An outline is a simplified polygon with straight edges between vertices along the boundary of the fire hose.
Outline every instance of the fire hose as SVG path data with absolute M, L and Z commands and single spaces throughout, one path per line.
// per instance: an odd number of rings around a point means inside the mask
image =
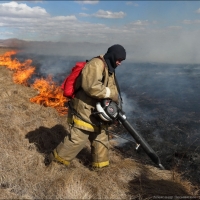
M 126 115 L 125 117 L 125 113 L 119 108 L 117 104 L 109 99 L 106 99 L 101 102 L 98 102 L 96 105 L 97 111 L 99 111 L 95 114 L 98 114 L 102 120 L 107 121 L 111 121 L 118 120 L 130 134 L 134 139 L 137 143 L 136 150 L 141 146 L 145 152 L 151 159 L 152 161 L 162 169 L 165 169 L 161 163 L 161 162 L 157 154 L 145 140 L 131 125 L 128 121 Z

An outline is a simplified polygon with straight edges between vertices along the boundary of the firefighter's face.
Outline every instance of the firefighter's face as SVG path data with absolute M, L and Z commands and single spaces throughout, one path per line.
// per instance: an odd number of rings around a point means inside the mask
M 116 63 L 117 66 L 121 65 L 122 61 L 123 60 L 117 60 Z
M 116 63 L 117 66 L 121 65 L 122 60 L 117 60 Z

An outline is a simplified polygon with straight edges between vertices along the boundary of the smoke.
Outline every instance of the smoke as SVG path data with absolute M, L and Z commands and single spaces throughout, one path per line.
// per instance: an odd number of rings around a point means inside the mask
M 160 143 L 161 142 L 163 142 L 163 139 L 161 135 L 159 130 L 157 130 L 153 132 L 152 135 L 154 136 L 154 140 Z
M 77 61 L 81 61 L 84 59 L 81 57 L 69 56 L 65 56 L 53 54 L 51 55 L 48 53 L 45 54 L 41 51 L 36 51 L 36 49 L 30 49 L 28 52 L 26 48 L 26 51 L 22 51 L 17 54 L 16 56 L 18 60 L 22 61 L 28 59 L 32 59 L 32 66 L 36 67 L 36 72 L 32 78 L 32 82 L 34 78 L 41 78 L 41 77 L 45 78 L 49 76 L 50 75 L 57 84 L 60 85 L 67 75 L 71 72 L 71 68 L 74 66 Z
M 199 64 L 170 64 L 148 63 L 139 63 L 123 61 L 121 66 L 116 69 L 116 73 L 121 90 L 124 103 L 123 108 L 127 115 L 133 118 L 139 115 L 146 119 L 154 119 L 154 115 L 151 108 L 160 107 L 167 113 L 167 106 L 174 109 L 175 115 L 174 114 L 168 119 L 169 123 L 172 123 L 185 112 L 193 113 L 192 116 L 198 117 L 200 111 L 200 107 L 198 105 L 198 100 L 200 97 L 198 90 L 200 86 L 199 84 L 200 68 Z M 33 65 L 36 66 L 36 75 L 45 77 L 51 74 L 54 80 L 60 84 L 71 70 L 77 61 L 84 61 L 102 53 L 92 52 L 90 56 L 72 56 L 62 49 L 66 48 L 65 44 L 60 44 L 60 49 L 55 45 L 50 43 L 47 49 L 47 46 L 40 43 L 29 47 L 19 53 L 16 57 L 20 60 L 32 58 L 33 62 Z M 89 54 L 90 51 L 87 51 L 87 44 L 84 50 Z M 78 46 L 83 47 L 83 43 Z M 134 112 L 134 116 L 130 113 Z M 141 104 L 143 108 L 141 110 Z
M 123 111 L 129 115 L 130 113 L 137 109 L 138 109 L 138 105 L 137 104 L 134 100 L 128 99 L 127 95 L 125 94 L 127 93 L 122 92 L 121 96 L 122 94 L 123 104 Z
M 91 58 L 101 54 L 105 54 L 109 45 L 104 43 L 99 44 L 87 42 L 28 42 L 23 48 L 23 53 L 26 54 L 53 56 L 58 56 L 58 57 L 62 56 L 67 57 L 72 57 L 84 59 L 91 59 Z
M 199 79 L 200 75 L 200 65 L 196 64 L 169 64 L 147 63 L 124 63 L 119 67 L 117 69 L 117 75 L 121 89 L 125 95 L 124 95 L 126 104 L 124 108 L 126 107 L 126 112 L 132 125 L 142 133 L 147 139 L 153 137 L 158 143 L 166 141 L 171 142 L 171 144 L 182 144 L 188 147 L 196 140 L 195 145 L 199 144 L 199 139 L 200 123 L 199 119 L 200 115 L 200 108 L 199 103 L 200 95 L 199 91 L 200 87 Z
M 85 59 L 89 59 L 97 55 L 105 54 L 107 50 L 111 45 L 119 43 L 125 47 L 127 53 L 127 57 L 126 62 L 137 63 L 157 63 L 180 64 L 196 64 L 200 63 L 199 52 L 200 54 L 200 42 L 195 38 L 198 38 L 199 32 L 197 31 L 189 32 L 185 31 L 177 30 L 166 29 L 159 32 L 147 30 L 146 32 L 141 31 L 134 34 L 131 34 L 127 32 L 123 32 L 123 40 L 121 40 L 121 35 L 117 32 L 112 34 L 112 37 L 105 37 L 108 39 L 94 42 L 70 42 L 69 37 L 63 37 L 60 42 L 51 42 L 43 41 L 37 42 L 35 41 L 25 42 L 20 41 L 21 45 L 25 47 L 24 52 L 29 53 L 40 55 L 71 56 L 77 57 L 81 57 Z M 93 41 L 92 39 L 89 41 Z

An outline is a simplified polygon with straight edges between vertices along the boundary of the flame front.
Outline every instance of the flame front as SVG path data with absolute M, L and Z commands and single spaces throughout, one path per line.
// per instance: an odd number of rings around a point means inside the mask
M 65 102 L 67 101 L 65 97 L 63 96 L 63 92 L 61 88 L 56 85 L 52 80 L 52 77 L 49 76 L 47 79 L 36 79 L 36 80 L 32 86 L 34 88 L 38 90 L 40 94 L 30 99 L 31 102 L 33 102 L 49 107 L 53 107 L 61 114 L 67 114 L 67 110 L 64 106 Z
M 52 107 L 56 109 L 59 113 L 59 114 L 63 115 L 67 114 L 67 109 L 64 105 L 67 100 L 63 95 L 63 92 L 60 87 L 56 85 L 57 84 L 52 81 L 52 77 L 49 76 L 47 79 L 42 78 L 40 79 L 36 79 L 34 83 L 30 86 L 37 90 L 38 90 L 39 94 L 36 96 L 30 99 L 30 101 L 35 103 L 49 107 Z M 0 66 L 4 66 L 13 71 L 13 79 L 14 83 L 26 85 L 27 87 L 28 83 L 28 79 L 33 75 L 35 71 L 35 67 L 31 66 L 32 62 L 33 61 L 29 59 L 22 62 L 21 62 L 15 58 L 13 59 L 11 57 L 17 53 L 17 51 L 10 51 L 0 56 Z
M 11 56 L 16 54 L 18 52 L 16 51 L 9 51 L 11 52 L 7 52 L 1 56 L 0 57 L 0 66 L 5 66 L 9 69 L 13 71 L 14 71 L 13 77 L 13 81 L 18 84 L 28 85 L 27 84 L 27 82 L 30 77 L 31 77 L 35 70 L 35 67 L 31 66 L 32 60 L 29 59 L 22 63 L 17 60 L 16 58 L 12 59 Z

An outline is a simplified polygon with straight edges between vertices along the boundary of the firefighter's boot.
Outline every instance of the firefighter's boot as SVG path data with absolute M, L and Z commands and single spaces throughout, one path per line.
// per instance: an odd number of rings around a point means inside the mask
M 45 155 L 45 157 L 44 162 L 45 166 L 49 166 L 52 162 L 53 160 L 54 162 L 55 158 L 53 154 L 53 152 L 52 152 L 49 154 Z
M 56 150 L 54 148 L 53 152 L 52 152 L 46 156 L 44 162 L 46 166 L 50 165 L 52 161 L 53 161 L 66 165 L 64 166 L 69 166 L 70 162 L 65 160 L 58 155 Z

